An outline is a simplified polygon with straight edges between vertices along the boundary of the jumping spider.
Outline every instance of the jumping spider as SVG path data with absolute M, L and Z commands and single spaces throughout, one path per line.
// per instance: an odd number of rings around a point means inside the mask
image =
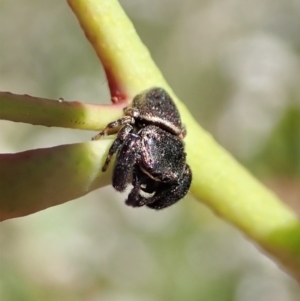
M 131 106 L 124 108 L 124 117 L 108 124 L 93 140 L 99 139 L 103 136 L 117 133 L 117 137 L 110 148 L 104 165 L 102 171 L 106 171 L 113 155 L 117 153 L 112 180 L 112 184 L 115 189 L 120 192 L 124 191 L 128 184 L 132 183 L 133 187 L 125 203 L 130 206 L 137 207 L 145 205 L 154 209 L 162 209 L 175 203 L 185 196 L 189 189 L 192 178 L 192 174 L 190 168 L 186 163 L 186 155 L 183 140 L 186 134 L 185 127 L 182 125 L 179 113 L 174 103 L 166 91 L 161 88 L 153 88 L 139 94 L 134 98 Z

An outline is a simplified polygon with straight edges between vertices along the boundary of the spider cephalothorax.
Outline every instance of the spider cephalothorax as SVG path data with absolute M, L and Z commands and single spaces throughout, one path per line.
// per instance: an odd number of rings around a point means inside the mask
M 185 196 L 189 189 L 192 177 L 191 169 L 186 163 L 186 155 L 183 140 L 186 134 L 185 127 L 182 125 L 179 113 L 174 103 L 166 91 L 161 88 L 153 88 L 139 94 L 134 98 L 131 106 L 124 108 L 124 117 L 109 124 L 92 140 L 98 139 L 105 135 L 113 134 L 117 132 L 117 137 L 110 148 L 107 158 L 101 171 L 106 171 L 112 157 L 116 153 L 117 153 L 112 180 L 112 184 L 115 189 L 119 191 L 124 191 L 128 184 L 132 183 L 133 187 L 125 204 L 135 207 L 139 207 L 145 205 L 154 209 L 161 209 L 170 206 Z

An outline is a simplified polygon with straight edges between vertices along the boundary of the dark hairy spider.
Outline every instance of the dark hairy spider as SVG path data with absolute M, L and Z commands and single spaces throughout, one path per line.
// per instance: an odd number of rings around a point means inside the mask
M 182 125 L 179 113 L 173 101 L 164 89 L 160 88 L 151 88 L 138 95 L 134 98 L 131 106 L 124 108 L 124 117 L 108 124 L 93 140 L 99 139 L 105 135 L 117 134 L 117 137 L 109 149 L 108 155 L 102 169 L 103 172 L 106 171 L 113 155 L 117 152 L 112 179 L 112 186 L 118 191 L 123 192 L 130 183 L 134 186 L 126 199 L 126 204 L 133 207 L 140 207 L 145 205 L 153 209 L 162 209 L 175 203 L 184 197 L 187 193 L 190 187 L 192 176 L 191 169 L 186 163 L 186 155 L 183 140 L 186 134 L 185 127 Z

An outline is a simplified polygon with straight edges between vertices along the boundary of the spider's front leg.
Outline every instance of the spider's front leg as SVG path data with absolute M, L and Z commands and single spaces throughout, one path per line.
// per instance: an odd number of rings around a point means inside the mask
M 111 135 L 117 133 L 120 127 L 126 124 L 131 125 L 129 124 L 134 124 L 135 122 L 134 118 L 130 116 L 124 116 L 124 117 L 117 120 L 108 124 L 104 129 L 91 139 L 94 140 L 99 140 L 102 136 Z
M 131 125 L 127 124 L 128 125 L 123 126 L 119 132 L 117 136 L 117 137 L 113 143 L 110 148 L 105 162 L 102 168 L 102 170 L 104 173 L 107 169 L 112 157 L 123 144 L 125 141 L 128 135 L 133 131 L 133 127 Z
M 120 192 L 124 191 L 128 184 L 132 182 L 132 176 L 135 164 L 139 160 L 140 154 L 140 145 L 141 143 L 140 138 L 137 134 L 129 133 L 126 138 L 123 144 L 119 149 L 117 155 L 114 168 L 112 180 L 112 184 L 115 189 Z M 116 140 L 111 148 L 113 148 L 117 140 Z M 118 148 L 118 146 L 115 147 Z

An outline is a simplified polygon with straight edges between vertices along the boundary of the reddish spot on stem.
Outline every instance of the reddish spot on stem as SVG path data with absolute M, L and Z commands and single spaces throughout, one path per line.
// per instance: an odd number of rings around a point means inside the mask
M 127 103 L 128 99 L 128 95 L 127 94 L 119 83 L 119 82 L 115 76 L 114 75 L 112 71 L 107 68 L 105 68 L 105 72 L 107 77 L 109 87 L 111 96 L 111 100 L 113 104 L 122 104 Z

